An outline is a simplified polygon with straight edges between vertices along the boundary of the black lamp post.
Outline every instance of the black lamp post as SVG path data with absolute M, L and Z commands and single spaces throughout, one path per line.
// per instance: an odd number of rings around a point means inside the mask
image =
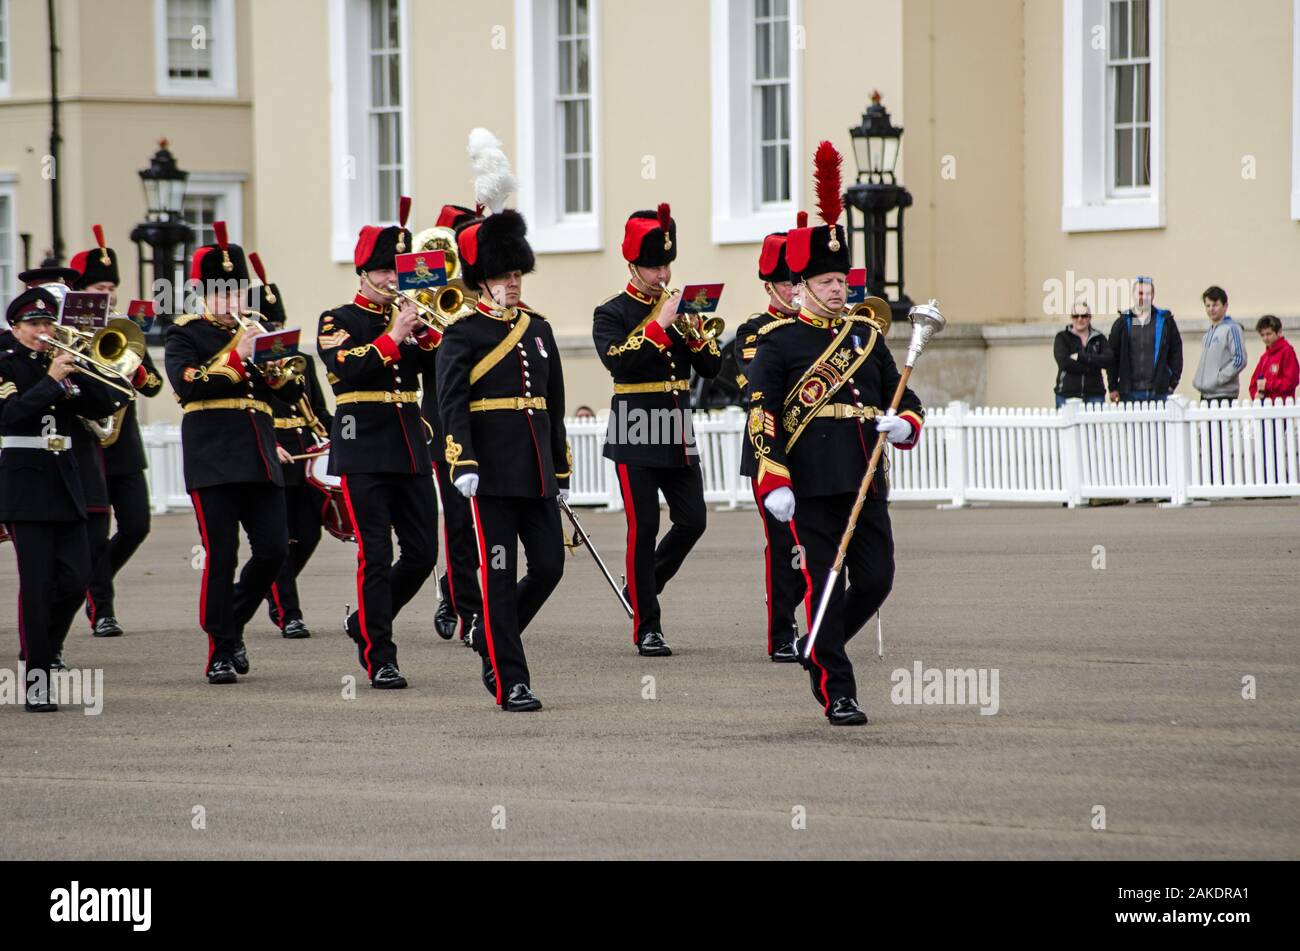
M 157 318 L 149 334 L 150 342 L 158 343 L 183 299 L 183 281 L 177 281 L 194 240 L 194 230 L 184 221 L 183 202 L 189 173 L 179 168 L 173 155 L 169 150 L 167 139 L 162 139 L 148 169 L 138 172 L 146 195 L 147 219 L 133 229 L 129 238 L 136 243 L 139 265 L 140 299 L 154 299 L 153 289 L 159 281 L 165 281 L 170 291 L 158 299 Z M 147 286 L 144 279 L 146 255 L 142 245 L 149 245 L 152 280 Z
M 867 273 L 867 292 L 889 300 L 896 319 L 903 319 L 913 303 L 904 292 L 904 211 L 914 202 L 911 193 L 896 182 L 895 171 L 903 129 L 893 125 L 888 112 L 882 104 L 880 92 L 875 91 L 860 125 L 850 130 L 858 172 L 856 184 L 849 187 L 845 196 L 848 213 L 848 237 L 852 256 L 855 230 L 861 234 Z M 894 237 L 897 280 L 887 281 L 887 250 L 891 233 Z M 854 209 L 863 217 L 859 226 L 854 223 Z M 889 223 L 890 212 L 897 213 L 894 225 Z M 895 291 L 893 297 L 887 291 L 891 288 Z

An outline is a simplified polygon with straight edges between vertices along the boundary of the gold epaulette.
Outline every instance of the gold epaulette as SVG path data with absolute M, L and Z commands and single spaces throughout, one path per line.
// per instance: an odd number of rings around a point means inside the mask
M 759 336 L 764 335 L 777 328 L 793 324 L 798 321 L 794 318 L 781 318 L 761 328 L 758 332 Z
M 201 318 L 201 315 L 193 314 L 185 314 L 173 320 L 173 326 L 179 327 L 184 326 L 192 322 Z

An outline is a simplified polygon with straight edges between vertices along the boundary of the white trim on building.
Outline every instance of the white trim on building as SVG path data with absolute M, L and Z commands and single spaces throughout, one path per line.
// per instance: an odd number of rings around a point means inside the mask
M 226 220 L 230 241 L 240 244 L 244 242 L 243 227 L 243 187 L 249 178 L 246 174 L 237 172 L 191 172 L 188 179 L 185 200 L 187 207 L 195 198 L 211 201 L 214 220 Z M 187 215 L 187 219 L 196 230 L 196 247 L 207 242 L 207 235 L 199 233 L 199 224 Z
M 329 0 L 329 49 L 331 173 L 331 253 L 335 263 L 350 263 L 360 228 L 366 224 L 394 224 L 397 208 L 381 209 L 377 207 L 376 143 L 372 134 L 371 84 L 370 5 L 378 0 Z M 411 74 L 409 0 L 396 0 L 399 19 L 400 41 L 398 49 L 400 94 L 399 130 L 401 164 L 396 192 L 414 197 L 411 148 Z
M 12 65 L 10 33 L 11 35 L 8 0 L 0 0 L 0 98 L 10 97 Z
M 235 0 L 154 0 L 154 29 L 156 94 L 165 97 L 226 98 L 237 96 L 237 64 L 236 54 L 237 34 Z M 193 54 L 187 62 L 173 61 L 171 50 L 173 41 L 183 44 L 188 39 Z M 188 77 L 173 72 L 202 71 L 209 75 Z M 193 20 L 186 29 L 182 29 L 187 18 Z M 203 44 L 198 50 L 194 44 Z
M 1062 231 L 1073 232 L 1163 228 L 1165 224 L 1164 173 L 1164 0 L 1147 0 L 1149 60 L 1150 185 L 1143 187 L 1116 187 L 1113 181 L 1113 91 L 1110 83 L 1107 51 L 1111 42 L 1119 39 L 1109 35 L 1110 0 L 1063 0 L 1063 130 Z
M 1291 218 L 1300 221 L 1300 0 L 1294 0 L 1293 23 L 1293 99 L 1292 122 L 1292 171 Z
M 788 0 L 787 47 L 780 51 L 787 58 L 788 78 L 785 95 L 785 135 L 779 138 L 789 151 L 784 170 L 788 178 L 784 188 L 786 200 L 764 201 L 760 186 L 761 174 L 759 150 L 760 124 L 755 96 L 759 80 L 756 74 L 756 0 L 710 0 L 712 143 L 712 240 L 719 244 L 760 242 L 767 233 L 792 228 L 800 197 L 802 99 L 801 0 Z
M 21 269 L 20 249 L 21 243 L 18 232 L 17 197 L 17 177 L 14 173 L 0 172 L 0 320 L 5 309 L 12 300 L 17 289 L 17 275 Z
M 587 0 L 587 20 L 585 32 L 574 25 L 564 42 L 570 50 L 585 42 L 587 70 L 586 87 L 562 96 L 559 81 L 560 46 L 560 4 L 569 3 L 574 10 L 573 0 L 515 0 L 516 128 L 515 147 L 519 181 L 518 208 L 528 221 L 530 243 L 537 253 L 589 252 L 602 250 L 601 55 L 601 0 Z M 564 100 L 587 102 L 587 147 L 576 162 L 578 176 L 587 178 L 574 202 L 585 210 L 567 211 L 564 130 L 560 119 Z

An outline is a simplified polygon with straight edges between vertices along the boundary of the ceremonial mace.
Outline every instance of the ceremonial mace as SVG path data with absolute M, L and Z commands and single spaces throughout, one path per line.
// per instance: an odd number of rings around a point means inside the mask
M 632 608 L 614 580 L 586 531 L 565 499 L 557 496 L 559 507 L 569 520 L 573 529 L 572 540 L 565 539 L 565 547 L 571 552 L 581 545 L 587 548 L 605 579 L 618 598 L 629 619 L 634 617 Z
M 865 475 L 861 483 L 816 613 L 803 655 L 809 658 L 831 597 L 842 571 L 848 548 L 855 531 L 857 521 L 874 477 L 887 440 L 887 435 L 882 432 L 878 437 Z M 907 316 L 913 328 L 905 365 L 894 393 L 889 411 L 897 412 L 915 364 L 931 339 L 945 328 L 946 320 L 938 309 L 936 300 L 931 299 L 928 304 L 914 306 Z

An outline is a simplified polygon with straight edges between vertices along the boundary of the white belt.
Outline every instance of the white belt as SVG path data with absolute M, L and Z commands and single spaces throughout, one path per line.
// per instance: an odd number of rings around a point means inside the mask
M 34 449 L 48 451 L 57 453 L 71 450 L 71 438 L 57 434 L 46 436 L 6 436 L 0 437 L 0 449 Z

